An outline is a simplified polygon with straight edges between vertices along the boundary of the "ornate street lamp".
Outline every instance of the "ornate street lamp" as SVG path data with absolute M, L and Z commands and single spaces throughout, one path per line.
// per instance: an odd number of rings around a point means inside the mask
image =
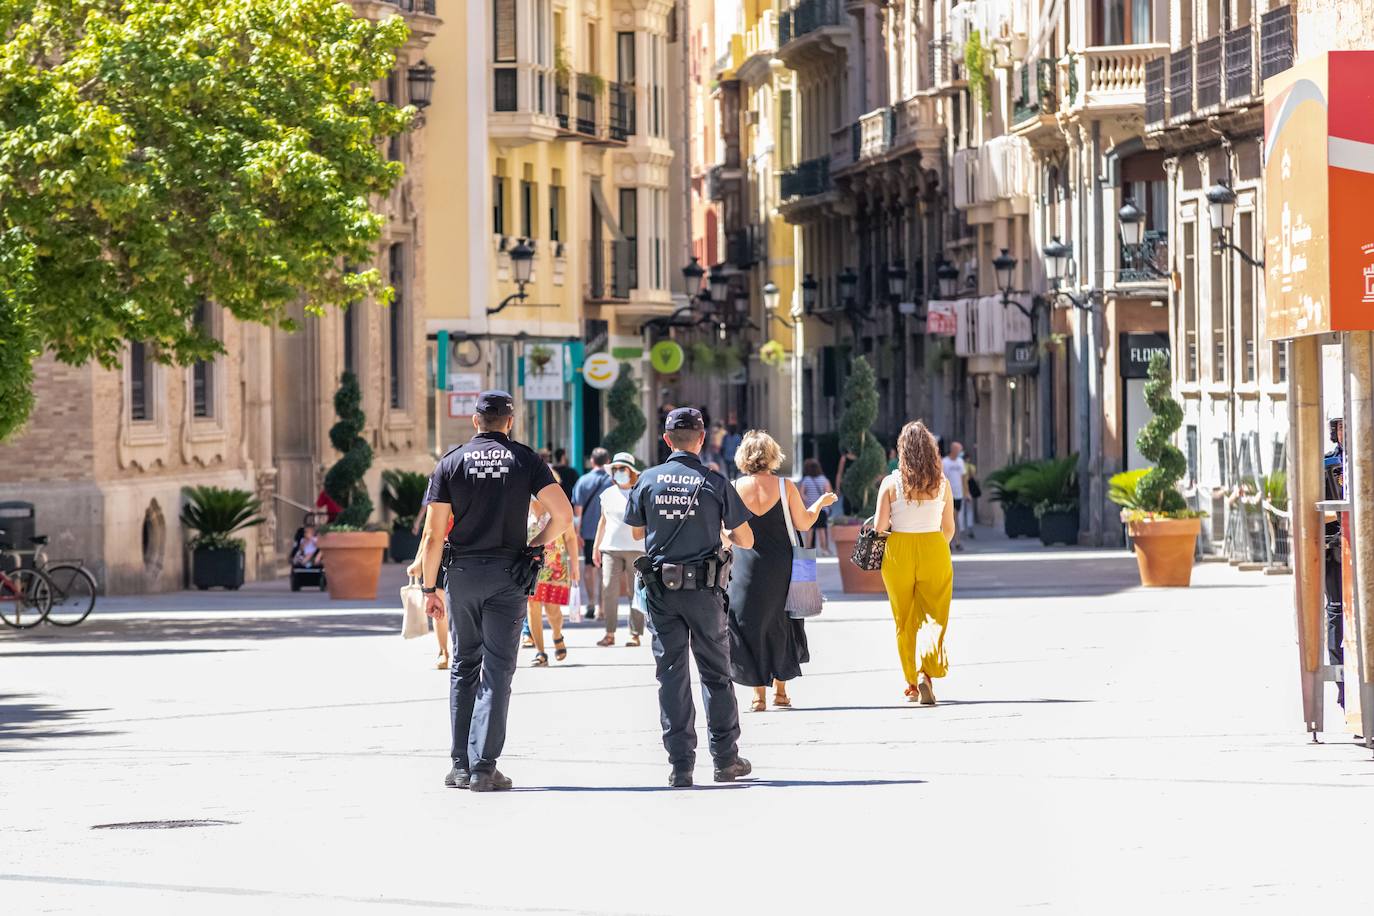
M 1127 248 L 1133 248 L 1141 244 L 1144 228 L 1145 214 L 1128 198 L 1118 212 L 1120 234 L 1123 246 Z
M 520 239 L 517 243 L 507 254 L 511 262 L 514 281 L 517 285 L 517 292 L 510 294 L 496 307 L 487 309 L 487 315 L 493 315 L 499 313 L 514 302 L 521 301 L 527 298 L 526 286 L 531 281 L 535 251 L 533 246 L 527 239 Z M 557 306 L 552 302 L 549 306 Z
M 886 278 L 889 296 L 895 301 L 903 301 L 906 290 L 907 270 L 899 263 L 895 263 L 886 268 Z
M 810 315 L 815 312 L 818 290 L 818 283 L 810 273 L 807 273 L 804 278 L 801 284 L 804 314 Z
M 777 311 L 780 300 L 780 289 L 769 279 L 762 288 L 762 293 L 766 312 L 770 316 L 789 328 L 796 328 L 796 323 L 781 315 Z
M 1208 188 L 1206 194 L 1209 204 L 1209 216 L 1212 228 L 1218 235 L 1213 247 L 1215 252 L 1233 251 L 1252 267 L 1264 268 L 1263 258 L 1256 258 L 1230 241 L 1236 202 L 1236 195 L 1229 185 L 1223 182 L 1219 182 Z
M 685 282 L 685 289 L 689 297 L 696 298 L 703 290 L 703 278 L 706 272 L 700 265 L 697 257 L 692 256 L 688 265 L 684 266 L 681 271 Z
M 942 260 L 936 271 L 940 298 L 948 300 L 954 298 L 957 294 L 959 274 L 958 270 L 953 264 L 946 260 Z
M 993 259 L 993 265 L 997 279 L 999 289 L 1004 290 L 1004 304 L 1012 291 L 1013 274 L 1018 260 L 1009 255 L 1008 249 L 1003 248 L 998 256 Z
M 1042 249 L 1046 264 L 1046 273 L 1051 285 L 1051 291 L 1056 299 L 1065 299 L 1076 308 L 1089 311 L 1093 310 L 1093 303 L 1101 299 L 1101 291 L 1091 289 L 1080 295 L 1061 289 L 1062 283 L 1069 258 L 1072 252 L 1072 246 L 1055 236 L 1050 243 Z
M 435 81 L 435 68 L 423 60 L 407 69 L 407 81 L 408 97 L 411 104 L 421 111 L 429 107 L 432 99 L 432 92 Z
M 712 302 L 724 304 L 729 292 L 729 278 L 722 264 L 716 264 L 711 268 L 709 276 L 709 297 Z
M 837 278 L 839 295 L 846 308 L 853 308 L 855 301 L 858 282 L 858 277 L 852 268 L 846 267 Z

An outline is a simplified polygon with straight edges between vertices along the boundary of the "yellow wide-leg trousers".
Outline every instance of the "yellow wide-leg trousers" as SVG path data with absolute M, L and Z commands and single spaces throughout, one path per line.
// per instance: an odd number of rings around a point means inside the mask
M 953 573 L 949 545 L 941 532 L 924 533 L 893 533 L 888 535 L 882 569 L 882 574 L 895 622 L 897 645 L 904 675 L 908 684 L 916 684 L 919 672 L 936 679 L 947 674 L 948 664 L 944 646 L 944 636 L 948 621 L 953 585 Z

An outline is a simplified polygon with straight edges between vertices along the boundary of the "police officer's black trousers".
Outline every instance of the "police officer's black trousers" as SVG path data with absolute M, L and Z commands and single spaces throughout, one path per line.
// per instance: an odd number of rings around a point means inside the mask
M 652 635 L 652 648 L 656 661 L 663 743 L 674 769 L 689 769 L 694 765 L 697 741 L 694 704 L 692 700 L 688 653 L 696 660 L 708 722 L 709 748 L 716 766 L 727 766 L 738 758 L 739 714 L 730 672 L 729 647 L 724 594 L 714 589 L 669 592 L 657 598 L 651 589 L 648 598 L 648 627 Z
M 1328 659 L 1330 664 L 1340 667 L 1344 663 L 1343 640 L 1343 574 L 1341 542 L 1337 539 L 1333 545 L 1327 547 L 1324 555 L 1326 600 L 1325 605 L 1327 628 Z M 1340 681 L 1337 685 L 1338 704 L 1344 707 L 1344 684 Z
M 451 759 L 456 766 L 475 772 L 492 772 L 504 745 L 512 679 L 517 663 L 521 627 L 526 618 L 526 595 L 513 582 L 508 572 L 509 560 L 456 560 L 448 568 L 449 625 L 453 649 L 450 691 L 450 705 L 452 736 Z

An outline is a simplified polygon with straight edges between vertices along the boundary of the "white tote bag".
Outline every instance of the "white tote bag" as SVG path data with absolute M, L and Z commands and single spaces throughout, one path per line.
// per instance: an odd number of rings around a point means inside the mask
M 403 618 L 401 634 L 404 639 L 410 639 L 425 635 L 429 632 L 429 624 L 425 609 L 426 602 L 420 581 L 412 576 L 408 583 L 400 588 L 400 593 L 403 609 Z

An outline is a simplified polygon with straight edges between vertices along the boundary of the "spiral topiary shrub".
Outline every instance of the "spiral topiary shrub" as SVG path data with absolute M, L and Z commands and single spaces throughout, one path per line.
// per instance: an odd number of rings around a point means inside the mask
M 615 421 L 615 425 L 603 438 L 601 445 L 613 454 L 620 451 L 634 452 L 646 428 L 647 422 L 644 414 L 639 405 L 639 391 L 633 372 L 628 365 L 622 364 L 620 374 L 610 391 L 607 404 L 610 415 Z
M 329 496 L 345 509 L 332 521 L 332 527 L 361 529 L 367 522 L 373 512 L 373 505 L 363 480 L 372 463 L 373 450 L 361 436 L 366 420 L 361 404 L 362 396 L 356 376 L 347 371 L 342 374 L 339 388 L 334 397 L 334 408 L 339 420 L 329 430 L 330 444 L 343 455 L 325 474 L 324 487 Z
M 851 515 L 866 519 L 875 512 L 877 491 L 886 465 L 884 448 L 870 430 L 878 418 L 879 407 L 875 373 L 866 358 L 858 356 L 853 361 L 843 394 L 843 411 L 840 421 L 839 442 L 841 449 L 858 456 L 846 466 L 841 486 L 846 502 L 846 511 Z
M 1172 442 L 1172 437 L 1181 426 L 1183 418 L 1182 406 L 1172 397 L 1168 357 L 1163 353 L 1157 353 L 1151 359 L 1144 394 L 1153 416 L 1137 436 L 1137 446 L 1141 454 L 1154 463 L 1154 467 L 1137 482 L 1134 510 L 1145 515 L 1172 518 L 1184 518 L 1192 515 L 1178 486 L 1187 468 L 1185 456 Z

